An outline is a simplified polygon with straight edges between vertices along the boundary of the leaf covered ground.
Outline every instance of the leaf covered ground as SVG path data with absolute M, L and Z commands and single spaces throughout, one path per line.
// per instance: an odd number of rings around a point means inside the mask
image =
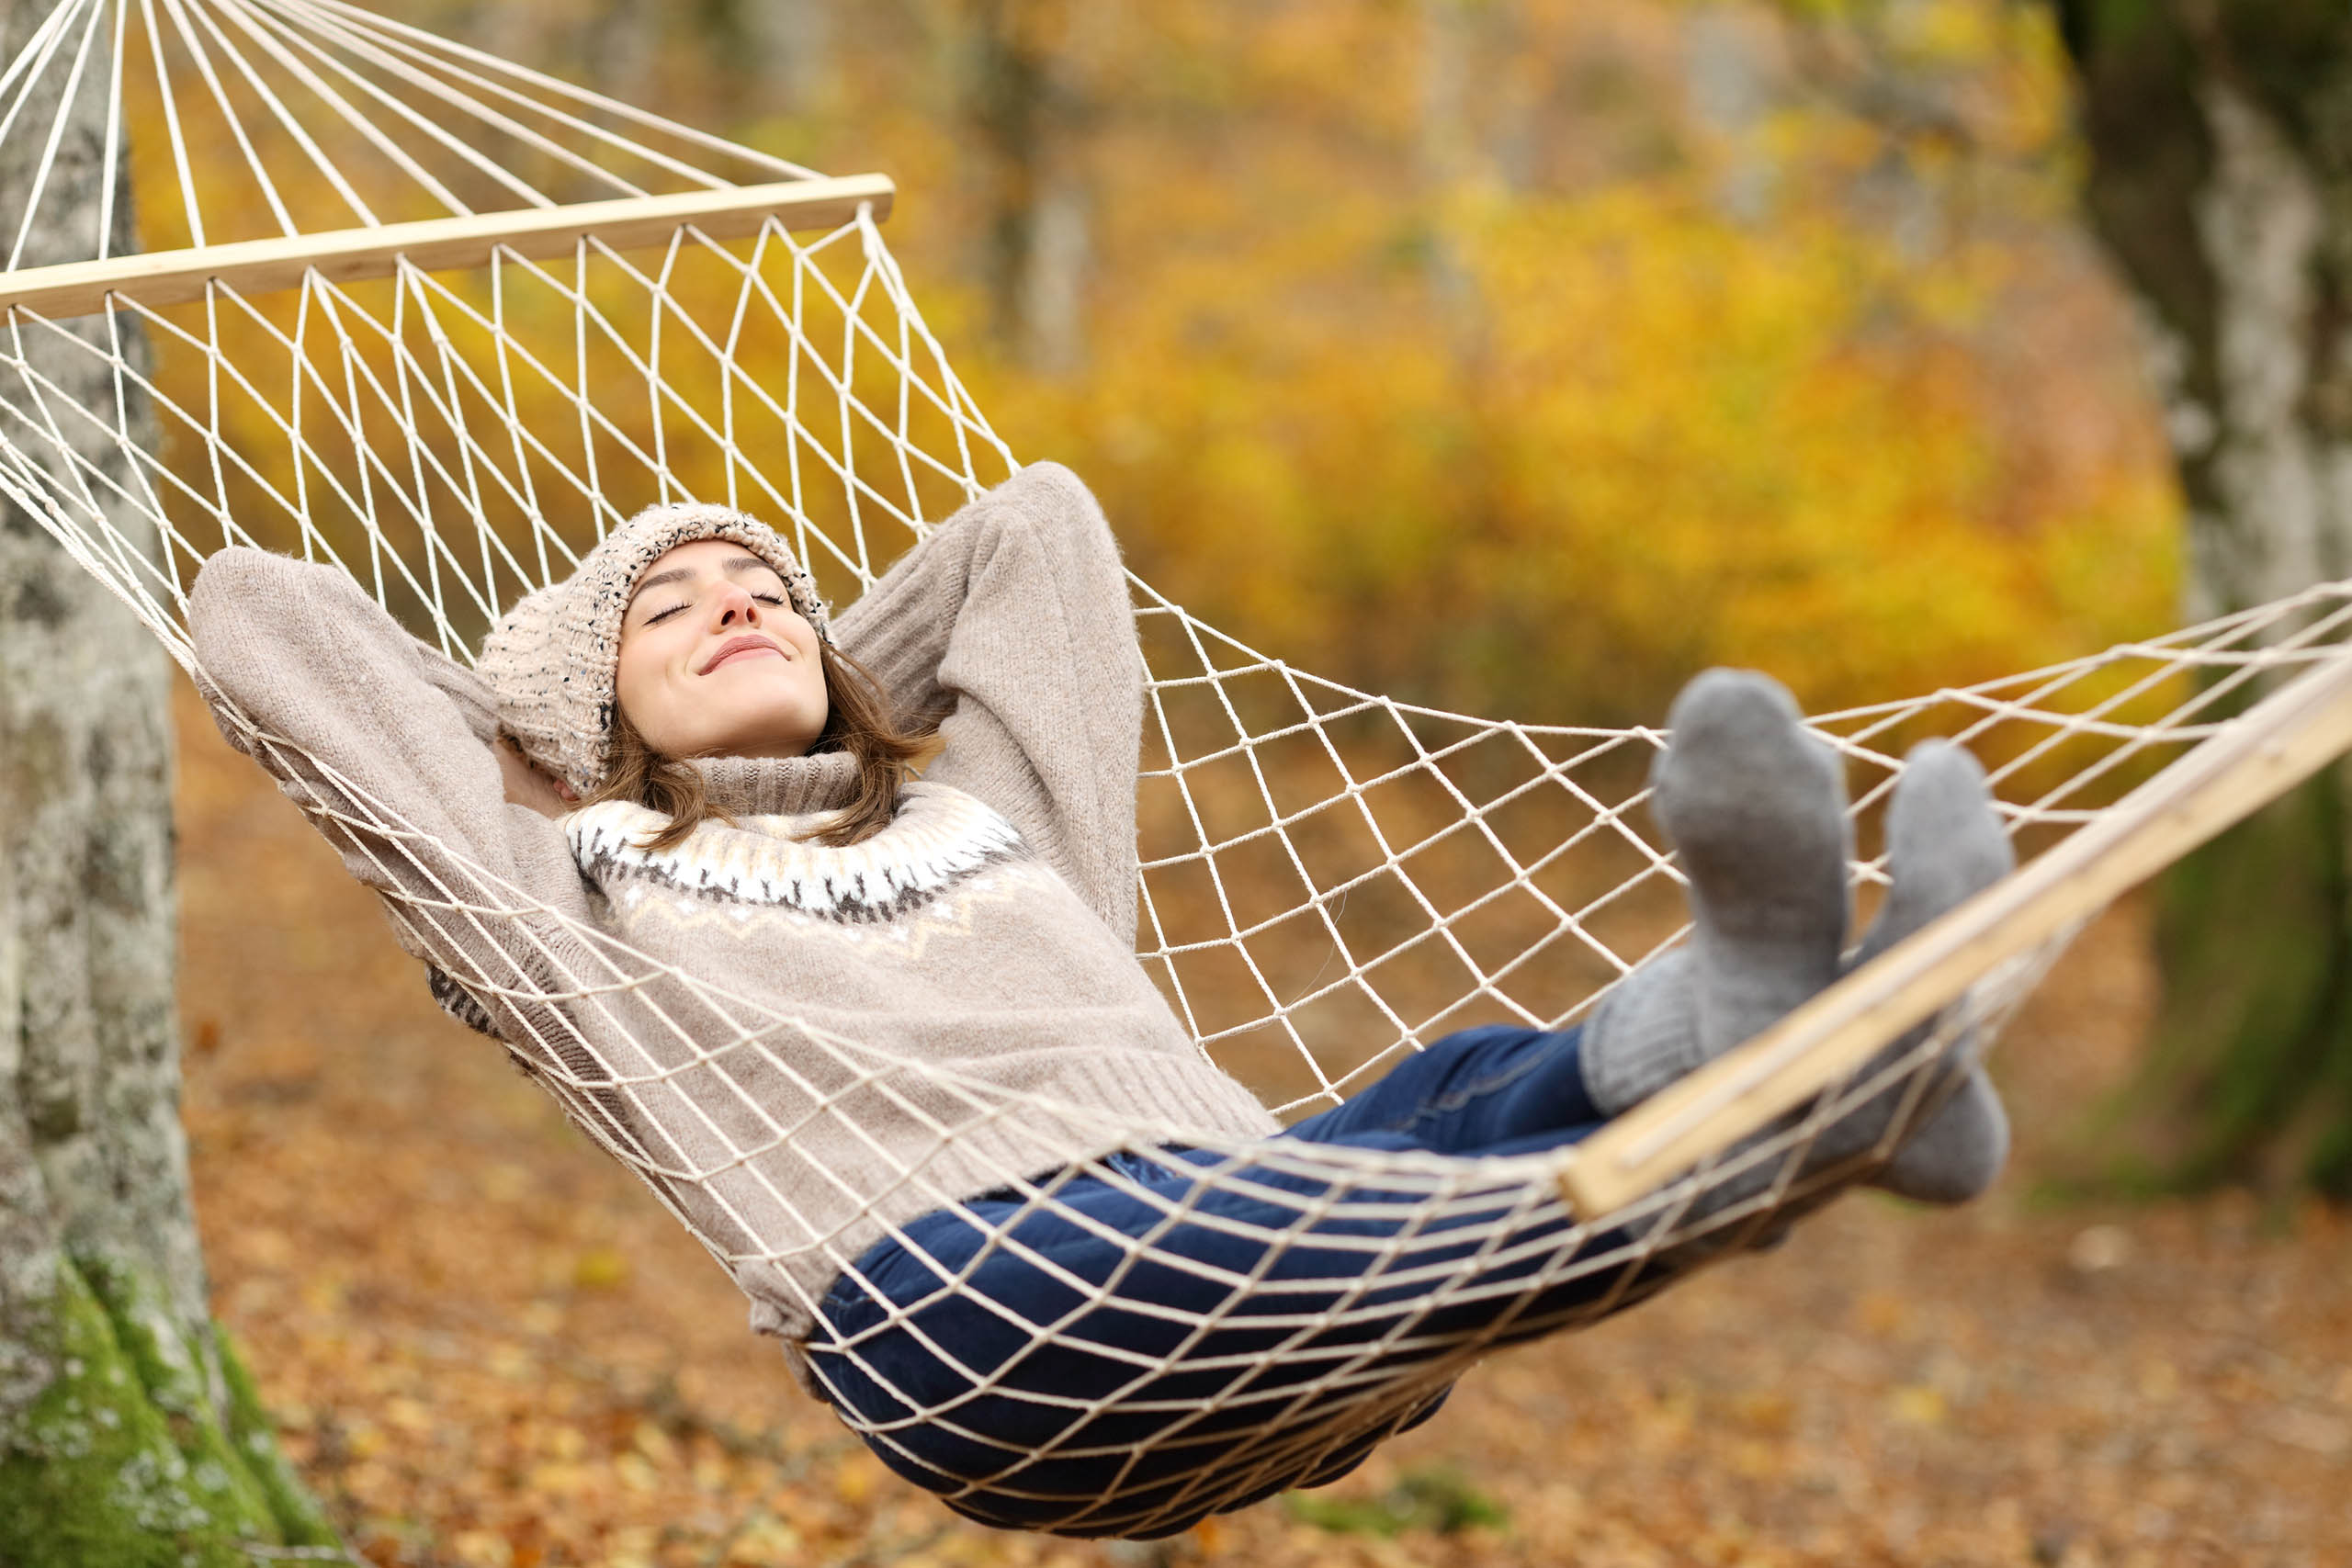
M 1215 1562 L 1270 1568 L 1405 1564 L 2344 1564 L 2352 1552 L 2352 1219 L 2320 1208 L 2265 1212 L 2242 1197 L 2134 1208 L 2036 1203 L 2032 1195 L 2084 1109 L 2128 1061 L 2150 985 L 2132 910 L 2094 931 L 2007 1041 L 1996 1064 L 2025 1134 L 2020 1160 L 1992 1199 L 1951 1214 L 1854 1199 L 1807 1223 L 1785 1248 L 1714 1270 L 1598 1329 L 1503 1355 L 1474 1372 L 1441 1417 L 1313 1499 L 1262 1506 L 1155 1547 L 1070 1543 L 982 1531 L 893 1479 L 792 1382 L 774 1346 L 747 1333 L 741 1297 L 641 1188 L 575 1134 L 490 1043 L 443 1020 L 372 905 L 265 780 L 184 700 L 182 784 L 187 1116 L 217 1311 L 243 1347 L 294 1459 L 369 1562 L 526 1568 L 555 1564 L 1125 1568 Z

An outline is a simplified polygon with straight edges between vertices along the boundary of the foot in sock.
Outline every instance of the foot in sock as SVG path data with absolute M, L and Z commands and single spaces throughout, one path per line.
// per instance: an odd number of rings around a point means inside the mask
M 1840 763 L 1827 744 L 1804 728 L 1794 699 L 1778 683 L 1753 672 L 1714 669 L 1690 682 L 1670 710 L 1671 742 L 1653 769 L 1653 812 L 1677 850 L 1689 882 L 1698 1032 L 1709 1058 L 1760 1032 L 1837 978 L 1850 911 L 1847 873 L 1852 844 Z
M 1803 728 L 1795 704 L 1778 684 L 1753 673 L 1712 671 L 1690 682 L 1673 706 L 1670 744 L 1653 771 L 1657 816 L 1677 849 L 1690 883 L 1693 941 L 1629 976 L 1588 1025 L 1582 1055 L 1589 1090 L 1603 1110 L 1619 1112 L 1778 1020 L 1838 976 L 1848 911 L 1845 870 L 1850 843 L 1838 767 L 1827 746 Z M 2005 873 L 2010 858 L 1980 771 L 1963 750 L 1940 741 L 1917 748 L 1890 807 L 1891 894 L 1854 962 L 1875 956 Z M 1987 1186 L 2007 1151 L 2007 1122 L 1988 1082 L 1975 1068 L 1871 1180 L 1925 1201 L 1959 1201 Z M 1861 1156 L 1883 1140 L 1905 1097 L 1900 1086 L 1853 1109 L 1821 1132 L 1805 1165 L 1814 1169 Z M 1888 1048 L 1894 1054 L 1916 1045 L 1917 1035 Z
M 1890 889 L 1887 898 L 1849 967 L 1859 967 L 2007 874 L 2015 858 L 1992 805 L 1983 772 L 1969 752 L 1945 740 L 1928 740 L 1912 749 L 1889 808 L 1887 829 Z M 1963 1075 L 1943 1103 L 1910 1132 L 1884 1168 L 1868 1179 L 1870 1184 L 1920 1201 L 1956 1204 L 1988 1188 L 2007 1158 L 2009 1128 L 2004 1109 L 1982 1066 L 1969 1058 L 1973 1042 L 1963 1037 L 1950 1049 Z M 1893 1049 L 1899 1052 L 1916 1047 L 1917 1032 Z
M 1677 852 L 1688 883 L 1692 940 L 1630 975 L 1602 1004 L 1586 1032 L 1581 1057 L 1594 1103 L 1613 1114 L 1629 1108 L 1772 1022 L 1837 978 L 1848 922 L 1847 865 L 1851 843 L 1840 769 L 1827 745 L 1804 728 L 1795 702 L 1779 683 L 1754 672 L 1711 669 L 1687 684 L 1669 711 L 1669 744 L 1652 768 L 1653 814 Z

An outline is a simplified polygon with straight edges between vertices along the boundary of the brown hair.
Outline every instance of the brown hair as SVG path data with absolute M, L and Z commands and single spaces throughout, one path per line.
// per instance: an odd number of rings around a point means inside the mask
M 810 754 L 842 750 L 857 759 L 859 778 L 854 797 L 804 840 L 832 847 L 846 847 L 875 835 L 894 818 L 899 789 L 914 767 L 936 752 L 938 744 L 933 728 L 904 725 L 876 682 L 862 665 L 821 638 L 817 645 L 830 707 L 825 724 L 809 748 Z M 616 705 L 609 771 L 605 781 L 583 804 L 622 799 L 668 815 L 670 823 L 640 846 L 650 850 L 673 849 L 707 819 L 732 820 L 710 805 L 700 771 L 654 750 Z

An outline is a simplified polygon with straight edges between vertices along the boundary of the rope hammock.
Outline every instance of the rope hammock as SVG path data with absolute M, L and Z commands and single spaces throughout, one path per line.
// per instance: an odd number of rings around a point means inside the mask
M 334 0 L 62 0 L 0 74 L 0 159 L 25 196 L 1 280 L 0 487 L 198 674 L 183 615 L 197 568 L 225 545 L 256 544 L 337 565 L 419 636 L 463 662 L 495 615 L 645 503 L 717 500 L 774 522 L 839 603 L 1016 463 L 928 330 L 881 235 L 893 191 L 878 175 L 834 180 Z M 1378 1237 L 1317 1236 L 1317 1247 L 1374 1251 L 1317 1295 L 1233 1276 L 1110 1390 L 1029 1393 L 1063 1453 L 1135 1459 L 1115 1418 L 1147 1410 L 1174 1482 L 1057 1500 L 1032 1523 L 1077 1534 L 1158 1534 L 1330 1467 L 1424 1413 L 1452 1378 L 1495 1344 L 1596 1318 L 1852 1179 L 1804 1158 L 1821 1127 L 1891 1087 L 1905 1098 L 1878 1159 L 1951 1089 L 1952 1049 L 1981 1050 L 2078 926 L 2124 889 L 2352 746 L 2352 684 L 2335 649 L 2352 615 L 2352 584 L 2340 584 L 2041 671 L 1814 720 L 1849 763 L 1859 816 L 1874 821 L 1912 739 L 1952 735 L 1986 761 L 2027 867 L 1572 1150 L 1478 1159 L 1212 1137 L 1177 1224 L 1225 1181 L 1299 1179 L 1254 1194 L 1287 1219 L 1242 1226 L 1272 1258 L 1338 1201 L 1381 1201 L 1408 1221 Z M 1205 1053 L 1285 1117 L 1329 1107 L 1439 1035 L 1482 1021 L 1562 1027 L 1682 931 L 1679 870 L 1647 825 L 1641 783 L 1661 734 L 1522 724 L 1422 708 L 1311 675 L 1252 649 L 1132 581 L 1149 671 L 1141 796 L 1140 957 Z M 638 1175 L 737 1280 L 835 1239 L 797 1231 L 789 1150 L 910 1064 L 650 959 L 476 869 L 394 901 L 393 919 L 429 949 L 495 954 L 466 988 L 616 1026 L 508 1043 L 588 1134 Z M 1073 1125 L 1073 1109 L 924 1067 L 941 1143 L 1009 1124 Z M 339 839 L 427 876 L 415 829 L 340 778 Z M 1166 1125 L 1108 1126 L 1088 1112 L 1099 1168 L 1168 1143 Z M 817 1111 L 788 1122 L 729 1089 L 746 1081 L 797 1084 Z M 1034 1213 L 1056 1208 L 1055 1181 L 1008 1165 L 990 1173 Z M 273 773 L 320 765 L 251 724 L 242 739 Z M 128 254 L 122 200 L 136 141 L 141 249 Z M 1016 1495 L 1035 1452 L 1003 1451 L 992 1484 Z M 1250 1299 L 1243 1348 L 1200 1349 Z M 1701 1209 L 1694 1194 L 1739 1177 L 1753 1198 Z M 902 1426 L 958 1419 L 910 1396 Z M 1365 1280 L 1414 1289 L 1410 1311 L 1376 1299 Z M 1141 1238 L 1131 1261 L 1193 1269 Z M 1935 1025 L 1890 1064 L 1884 1048 L 1928 1018 Z M 1155 1382 L 1184 1349 L 1188 1383 Z

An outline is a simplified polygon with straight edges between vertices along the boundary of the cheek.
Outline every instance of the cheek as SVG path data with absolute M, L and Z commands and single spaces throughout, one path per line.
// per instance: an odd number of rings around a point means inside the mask
M 805 657 L 798 665 L 803 683 L 804 702 L 816 717 L 820 728 L 831 714 L 830 693 L 820 657 L 811 635 Z
M 666 728 L 667 706 L 662 676 L 662 662 L 654 650 L 648 648 L 643 637 L 637 637 L 623 646 L 616 669 L 616 696 L 620 709 L 635 728 L 650 741 L 657 731 Z

